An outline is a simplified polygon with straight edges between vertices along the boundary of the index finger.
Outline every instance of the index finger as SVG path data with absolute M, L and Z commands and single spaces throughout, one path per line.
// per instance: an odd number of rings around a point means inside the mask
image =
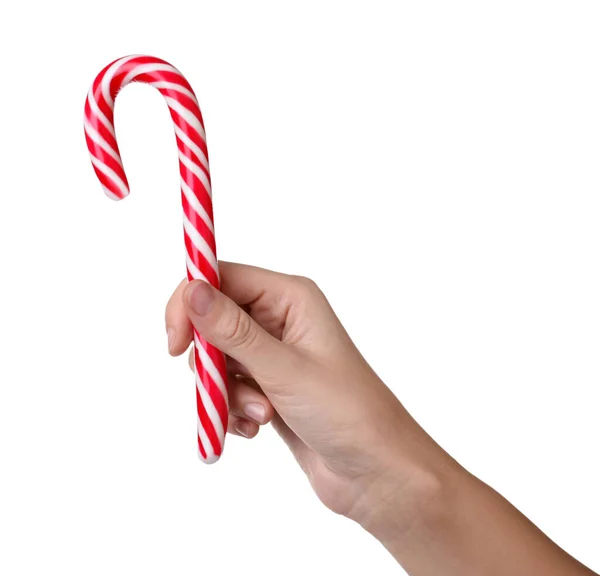
M 230 262 L 220 261 L 219 268 L 221 283 L 221 291 L 240 306 L 246 306 L 250 308 L 262 299 L 271 295 L 279 295 L 290 287 L 291 276 L 258 267 Z

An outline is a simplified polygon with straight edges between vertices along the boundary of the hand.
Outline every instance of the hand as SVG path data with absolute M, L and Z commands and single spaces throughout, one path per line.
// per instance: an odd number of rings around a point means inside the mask
M 323 503 L 334 511 L 363 521 L 388 492 L 412 492 L 427 485 L 423 467 L 418 466 L 436 446 L 417 426 L 396 398 L 377 376 L 357 350 L 322 293 L 313 282 L 305 278 L 280 274 L 254 267 L 221 262 L 222 293 L 202 281 L 182 282 L 167 304 L 166 319 L 171 355 L 182 355 L 192 340 L 192 324 L 210 342 L 228 355 L 231 418 L 228 432 L 252 438 L 258 433 L 259 426 L 270 422 L 288 445 Z M 403 429 L 409 431 L 411 443 L 402 438 Z
M 222 293 L 201 281 L 180 284 L 167 305 L 166 318 L 170 353 L 181 355 L 192 341 L 192 324 L 207 340 L 228 355 L 231 420 L 229 431 L 251 438 L 256 435 L 260 426 L 270 421 L 290 448 L 324 505 L 357 521 L 379 539 L 412 576 L 445 575 L 528 576 L 535 573 L 550 576 L 596 576 L 559 548 L 498 494 L 463 469 L 422 430 L 358 352 L 320 290 L 312 281 L 239 264 L 220 263 Z

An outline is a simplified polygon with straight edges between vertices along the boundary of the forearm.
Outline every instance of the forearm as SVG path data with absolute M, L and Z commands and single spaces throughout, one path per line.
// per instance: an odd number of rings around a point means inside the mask
M 393 457 L 380 485 L 368 495 L 354 512 L 355 518 L 385 546 L 411 576 L 530 576 L 534 575 L 555 576 L 594 576 L 593 572 L 582 565 L 557 546 L 523 515 L 499 494 L 458 465 L 419 429 L 410 433 L 412 448 L 404 446 L 404 452 Z M 405 479 L 398 486 L 394 484 L 394 466 L 402 467 L 402 475 L 406 476 L 407 467 L 412 470 L 409 482 Z

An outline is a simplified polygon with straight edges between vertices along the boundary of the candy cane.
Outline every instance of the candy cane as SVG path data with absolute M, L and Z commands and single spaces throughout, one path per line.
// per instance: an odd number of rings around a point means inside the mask
M 87 144 L 95 172 L 106 194 L 113 200 L 124 199 L 130 192 L 119 151 L 114 128 L 114 101 L 119 91 L 132 81 L 144 82 L 158 89 L 167 102 L 174 125 L 179 157 L 184 235 L 188 280 L 203 279 L 219 289 L 219 280 L 214 233 L 211 188 L 206 140 L 202 117 L 196 97 L 190 85 L 178 70 L 163 60 L 154 57 L 134 55 L 121 58 L 106 66 L 95 79 L 86 100 L 84 125 Z M 228 401 L 225 356 L 194 331 L 198 443 L 200 459 L 207 463 L 215 463 L 222 453 L 228 420 Z

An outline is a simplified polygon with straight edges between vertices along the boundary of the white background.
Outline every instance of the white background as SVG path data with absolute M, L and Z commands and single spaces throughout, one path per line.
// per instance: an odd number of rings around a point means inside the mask
M 357 526 L 324 510 L 274 432 L 266 428 L 254 442 L 230 437 L 224 459 L 211 468 L 196 460 L 193 380 L 184 360 L 167 356 L 163 306 L 184 272 L 176 151 L 169 114 L 158 93 L 145 86 L 130 86 L 119 96 L 115 121 L 133 195 L 119 205 L 104 198 L 89 162 L 82 129 L 83 104 L 90 82 L 107 62 L 131 52 L 160 56 L 180 68 L 198 92 L 209 136 L 219 257 L 313 277 L 322 287 L 366 357 L 426 429 L 465 466 L 501 492 L 574 556 L 600 571 L 600 421 L 600 7 L 596 1 L 316 2 L 5 2 L 0 9 L 1 86 L 0 97 L 0 292 L 0 573 L 8 575 L 253 574 L 397 574 L 401 572 L 386 552 Z

